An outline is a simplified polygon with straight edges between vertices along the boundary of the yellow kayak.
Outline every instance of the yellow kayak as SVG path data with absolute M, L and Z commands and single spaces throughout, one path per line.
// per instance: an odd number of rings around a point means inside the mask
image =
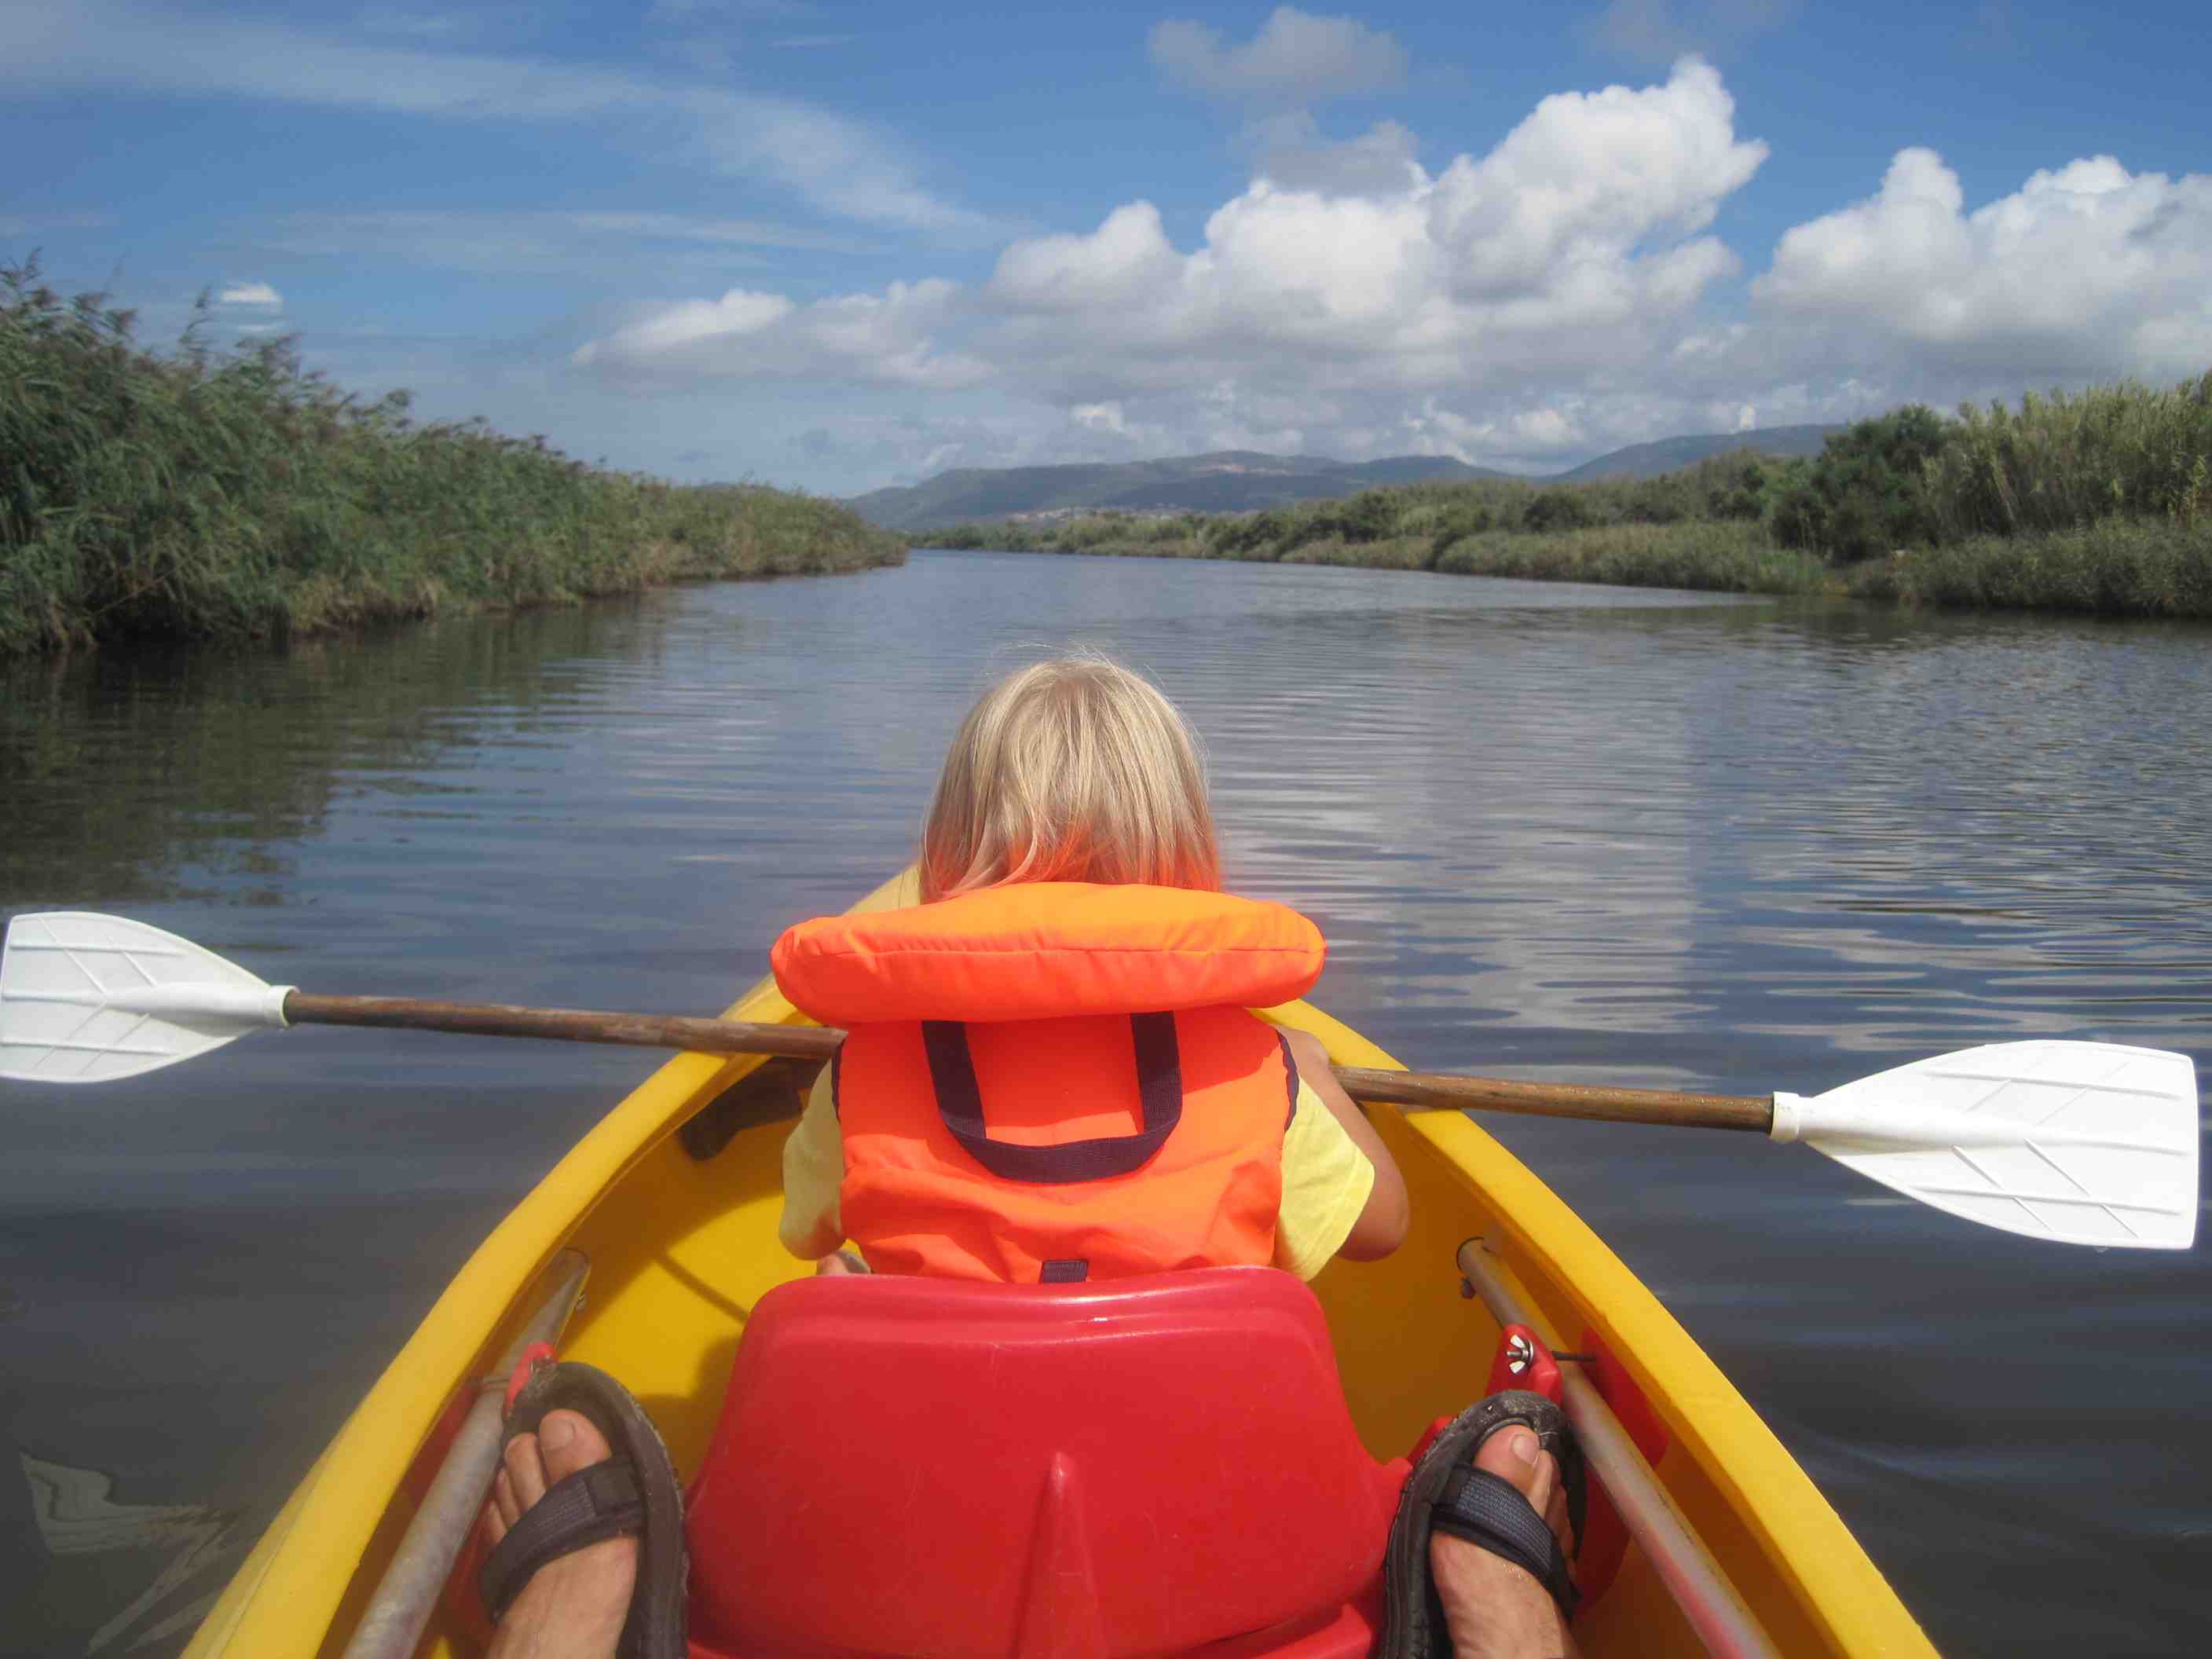
M 214 1607 L 187 1650 L 188 1659 L 475 1652 L 469 1625 L 437 1591 L 483 1497 L 501 1384 L 522 1342 L 535 1335 L 620 1377 L 650 1409 L 684 1480 L 696 1473 L 719 1419 L 732 1356 L 762 1297 L 812 1269 L 784 1252 L 775 1237 L 787 1111 L 731 1109 L 732 1090 L 764 1061 L 684 1054 L 656 1071 L 593 1128 L 480 1247 L 305 1477 Z M 1574 1624 L 1585 1655 L 1923 1655 L 1933 1648 L 1820 1492 L 1711 1361 L 1592 1231 L 1508 1152 L 1461 1113 L 1374 1108 L 1373 1118 L 1406 1176 L 1414 1218 L 1407 1244 L 1383 1262 L 1334 1264 L 1316 1281 L 1355 1428 L 1376 1459 L 1403 1457 L 1429 1425 L 1486 1392 L 1509 1320 L 1526 1325 L 1542 1348 L 1601 1353 L 1604 1367 L 1566 1362 L 1568 1407 L 1586 1444 L 1611 1443 L 1612 1462 L 1592 1462 L 1632 1534 L 1611 1583 Z M 1317 1009 L 1296 1002 L 1264 1013 L 1320 1037 L 1338 1065 L 1397 1069 L 1397 1061 Z M 728 1010 L 738 1020 L 806 1024 L 769 981 Z M 676 1132 L 720 1100 L 721 1130 L 710 1158 Z M 863 908 L 912 902 L 910 877 L 864 900 Z M 1601 1391 L 1630 1426 L 1612 1429 Z M 1664 1443 L 1655 1462 L 1633 1448 Z

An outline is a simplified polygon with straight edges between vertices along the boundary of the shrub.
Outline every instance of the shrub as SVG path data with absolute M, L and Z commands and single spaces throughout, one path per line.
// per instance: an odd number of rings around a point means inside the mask
M 1936 523 L 1924 477 L 1929 464 L 1942 453 L 1948 436 L 1942 419 L 1926 405 L 1911 404 L 1828 438 L 1821 454 L 1802 471 L 1792 471 L 1774 499 L 1769 524 L 1776 540 L 1786 546 L 1808 548 L 1833 564 L 1848 564 L 1933 537 Z
M 1528 532 L 1540 533 L 1582 528 L 1592 524 L 1595 517 L 1588 493 L 1573 486 L 1557 486 L 1541 490 L 1528 501 L 1522 515 L 1522 527 Z

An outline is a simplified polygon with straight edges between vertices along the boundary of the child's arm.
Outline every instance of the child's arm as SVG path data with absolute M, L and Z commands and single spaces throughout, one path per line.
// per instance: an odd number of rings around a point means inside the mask
M 1283 1029 L 1302 1081 L 1325 1105 L 1373 1170 L 1373 1182 L 1359 1213 L 1334 1253 L 1354 1261 L 1371 1261 L 1390 1255 L 1405 1239 L 1410 1222 L 1410 1206 L 1403 1179 L 1394 1160 L 1363 1112 L 1337 1081 L 1321 1040 L 1306 1032 Z
M 778 1234 L 786 1250 L 802 1260 L 817 1260 L 830 1255 L 844 1242 L 840 1200 L 844 1170 L 842 1136 L 830 1087 L 828 1067 L 824 1067 L 814 1085 L 801 1118 L 785 1143 L 782 1159 L 784 1199 Z

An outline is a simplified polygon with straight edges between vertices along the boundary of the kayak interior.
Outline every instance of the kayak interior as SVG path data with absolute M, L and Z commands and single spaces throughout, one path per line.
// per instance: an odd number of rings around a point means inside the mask
M 440 1421 L 504 1377 L 493 1375 L 569 1251 L 589 1261 L 588 1279 L 558 1347 L 623 1379 L 659 1426 L 683 1479 L 695 1476 L 719 1417 L 740 1339 L 762 1296 L 811 1270 L 777 1244 L 781 1147 L 798 1098 L 781 1063 L 690 1054 L 665 1065 L 594 1127 L 480 1248 L 294 1493 L 186 1650 L 196 1657 L 297 1654 L 302 1628 L 322 1628 L 321 1653 L 347 1654 L 421 1499 Z M 1603 1350 L 1665 1431 L 1666 1448 L 1651 1472 L 1661 1502 L 1711 1558 L 1736 1613 L 1781 1654 L 1932 1652 L 1911 1616 L 1793 1460 L 1678 1324 L 1557 1196 L 1461 1113 L 1372 1113 L 1407 1180 L 1414 1221 L 1405 1245 L 1380 1263 L 1334 1262 L 1313 1284 L 1329 1326 L 1352 1424 L 1376 1460 L 1403 1457 L 1436 1418 L 1455 1413 L 1486 1390 L 1501 1329 L 1481 1300 L 1464 1295 L 1455 1254 L 1470 1237 L 1486 1240 L 1486 1261 L 1553 1347 Z M 1668 1579 L 1640 1546 L 1631 1545 L 1610 1587 L 1575 1623 L 1585 1654 L 1697 1654 L 1709 1650 Z M 1316 1009 L 1294 1003 L 1269 1016 L 1316 1033 L 1339 1064 L 1393 1067 L 1391 1058 Z M 481 1630 L 449 1595 L 432 1615 L 422 1651 L 456 1656 L 480 1651 Z M 802 1024 L 769 983 L 730 1009 L 736 1018 Z M 868 902 L 896 902 L 890 885 Z

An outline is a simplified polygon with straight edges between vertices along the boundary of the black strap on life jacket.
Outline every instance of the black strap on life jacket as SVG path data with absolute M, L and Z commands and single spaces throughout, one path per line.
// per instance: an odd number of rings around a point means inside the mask
M 1139 1086 L 1141 1129 L 1134 1135 L 1103 1137 L 1051 1146 L 1016 1145 L 989 1139 L 965 1025 L 957 1021 L 923 1021 L 921 1029 L 939 1114 L 948 1130 L 965 1151 L 994 1176 L 1029 1184 L 1065 1184 L 1129 1174 L 1153 1157 L 1180 1121 L 1184 1097 L 1174 1014 L 1164 1012 L 1130 1016 Z

